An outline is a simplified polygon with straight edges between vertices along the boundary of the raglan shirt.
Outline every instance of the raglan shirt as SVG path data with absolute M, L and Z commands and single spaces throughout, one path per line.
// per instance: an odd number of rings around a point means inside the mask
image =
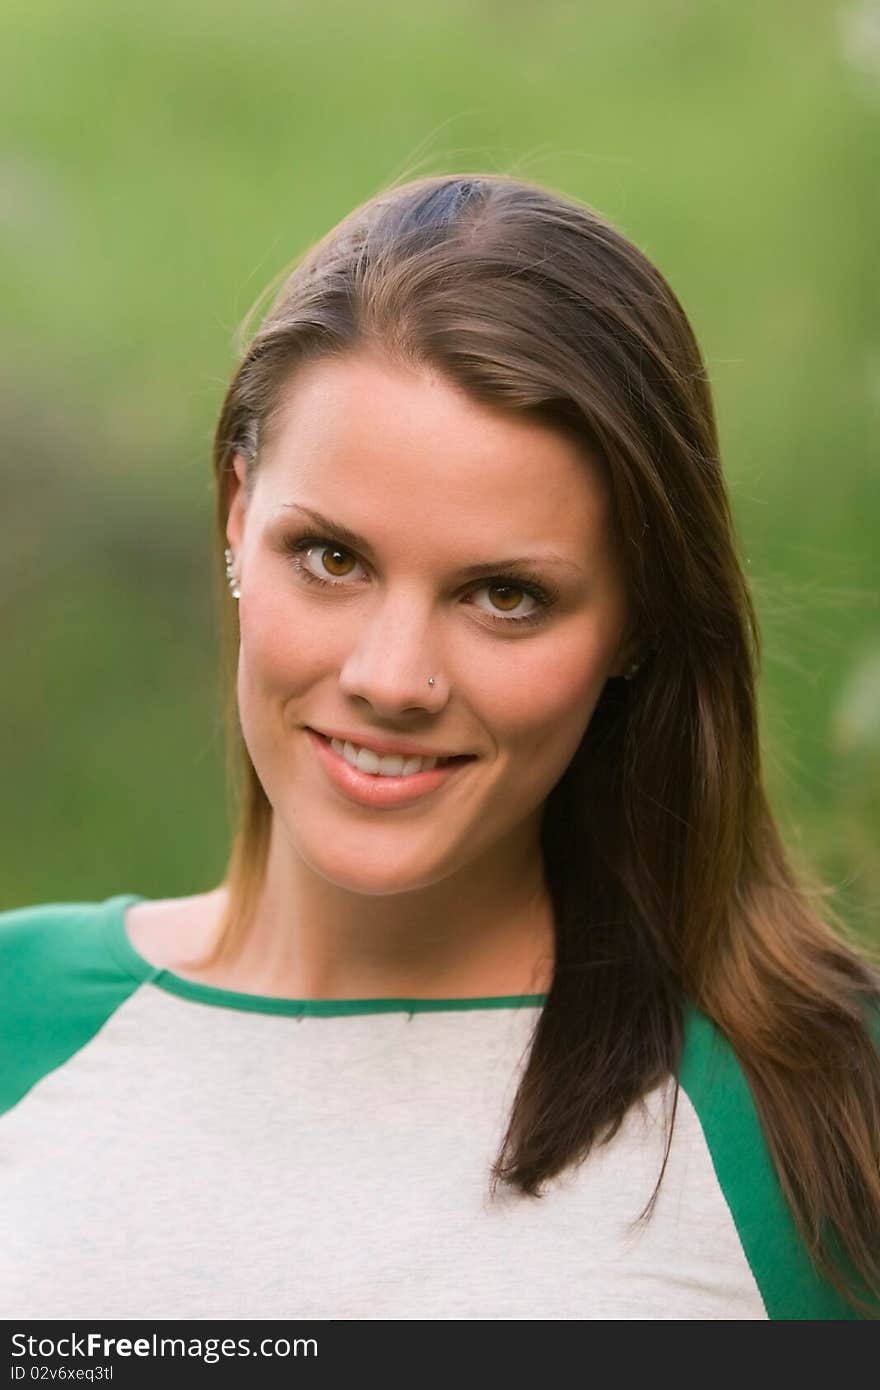
M 49 903 L 0 913 L 0 1318 L 277 1319 L 850 1319 L 858 1316 L 813 1270 L 784 1201 L 743 1073 L 728 1042 L 703 1013 L 688 1007 L 680 1090 L 667 1169 L 651 1217 L 638 1222 L 659 1178 L 674 1087 L 671 1077 L 631 1109 L 615 1137 L 546 1185 L 538 1199 L 489 1182 L 544 995 L 470 999 L 301 1001 L 239 993 L 196 983 L 154 966 L 134 950 L 125 929 L 125 909 L 143 898 L 127 893 L 97 903 Z

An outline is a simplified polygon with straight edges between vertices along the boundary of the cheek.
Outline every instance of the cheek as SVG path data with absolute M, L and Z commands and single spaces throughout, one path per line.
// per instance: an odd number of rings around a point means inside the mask
M 308 683 L 327 663 L 327 628 L 306 605 L 291 603 L 289 597 L 279 596 L 269 585 L 261 587 L 253 583 L 239 601 L 240 657 L 240 680 L 264 693 L 279 691 L 292 694 Z
M 289 712 L 297 707 L 297 697 L 310 689 L 326 673 L 328 657 L 326 623 L 319 623 L 306 605 L 296 605 L 267 585 L 260 586 L 252 573 L 246 595 L 243 587 L 239 605 L 240 642 L 237 678 L 237 698 L 240 727 L 252 761 L 267 792 L 280 774 L 278 750 L 287 741 Z
M 510 660 L 493 663 L 490 683 L 482 687 L 487 720 L 502 752 L 512 754 L 511 769 L 519 778 L 538 784 L 545 791 L 555 784 L 576 751 L 605 684 L 611 651 L 606 637 L 588 633 L 574 640 L 534 645 L 534 653 L 513 651 Z

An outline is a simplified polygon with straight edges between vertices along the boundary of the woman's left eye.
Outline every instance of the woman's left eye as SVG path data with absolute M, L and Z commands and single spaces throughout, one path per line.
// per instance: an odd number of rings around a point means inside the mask
M 349 550 L 326 538 L 307 536 L 297 540 L 286 540 L 285 549 L 297 572 L 307 581 L 333 587 L 343 586 L 358 562 Z M 535 584 L 498 575 L 482 583 L 471 592 L 489 591 L 501 596 L 500 602 L 503 606 L 513 598 L 512 606 L 492 609 L 481 608 L 493 621 L 508 627 L 524 626 L 541 620 L 554 601 L 554 596 Z M 524 614 L 519 611 L 523 597 L 530 600 L 532 605 Z M 312 561 L 321 568 L 319 573 L 312 567 Z M 321 557 L 319 552 L 327 552 Z
M 529 586 L 509 582 L 493 580 L 481 585 L 475 592 L 482 590 L 494 591 L 496 596 L 502 595 L 502 604 L 508 601 L 508 596 L 515 596 L 512 608 L 498 610 L 497 608 L 481 610 L 489 613 L 492 618 L 504 623 L 523 623 L 534 620 L 542 616 L 541 610 L 548 605 L 549 600 L 543 597 L 542 592 Z M 524 613 L 520 611 L 522 598 L 529 599 L 532 605 Z M 510 618 L 501 616 L 504 612 L 511 613 Z

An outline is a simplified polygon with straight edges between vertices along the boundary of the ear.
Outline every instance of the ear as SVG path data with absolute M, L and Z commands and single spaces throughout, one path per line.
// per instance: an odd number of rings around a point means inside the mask
M 614 662 L 608 672 L 606 679 L 617 678 L 623 677 L 637 657 L 637 652 L 634 647 L 621 650 L 618 654 Z
M 230 501 L 227 517 L 226 532 L 228 543 L 236 557 L 241 549 L 247 505 L 247 464 L 243 455 L 236 453 L 233 457 L 234 478 L 228 482 Z
M 608 678 L 616 678 L 623 677 L 633 663 L 640 660 L 645 650 L 645 640 L 643 635 L 639 633 L 631 633 L 622 639 L 608 673 Z

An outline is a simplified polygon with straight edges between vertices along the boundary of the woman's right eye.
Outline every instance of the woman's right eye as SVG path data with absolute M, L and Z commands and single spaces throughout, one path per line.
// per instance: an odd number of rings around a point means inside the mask
M 333 585 L 341 583 L 351 572 L 350 564 L 354 559 L 350 552 L 339 544 L 322 537 L 307 536 L 298 540 L 285 542 L 285 549 L 296 570 L 306 579 L 317 583 Z

